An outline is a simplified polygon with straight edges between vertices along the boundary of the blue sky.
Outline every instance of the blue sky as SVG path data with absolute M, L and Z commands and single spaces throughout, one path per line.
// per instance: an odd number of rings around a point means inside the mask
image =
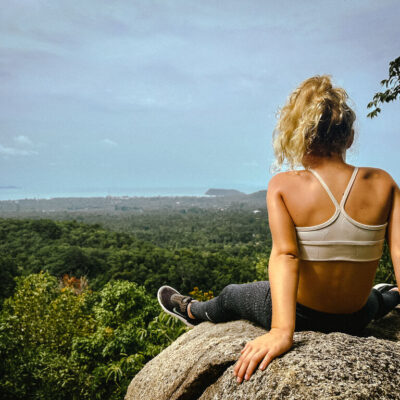
M 107 190 L 108 195 L 127 188 L 198 188 L 219 187 L 236 188 L 248 192 L 266 188 L 270 175 L 269 168 L 273 160 L 271 141 L 277 107 L 282 106 L 290 92 L 303 80 L 315 74 L 332 74 L 335 83 L 347 89 L 357 113 L 358 141 L 347 159 L 353 164 L 375 166 L 385 169 L 399 182 L 398 150 L 400 143 L 400 103 L 384 105 L 381 115 L 374 120 L 366 119 L 366 105 L 380 88 L 379 82 L 387 76 L 389 62 L 400 55 L 400 1 L 377 1 L 311 0 L 307 1 L 229 0 L 140 0 L 45 0 L 2 0 L 0 13 L 0 186 L 17 185 L 13 195 L 84 192 Z

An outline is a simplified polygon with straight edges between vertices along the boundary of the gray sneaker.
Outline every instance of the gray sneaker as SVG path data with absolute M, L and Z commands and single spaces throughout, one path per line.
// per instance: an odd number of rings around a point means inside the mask
M 397 285 L 385 283 L 380 283 L 376 285 L 373 288 L 377 290 L 382 293 L 386 292 L 392 289 L 397 287 Z
M 185 324 L 190 327 L 197 325 L 204 321 L 195 319 L 190 318 L 187 312 L 188 303 L 196 301 L 192 297 L 188 296 L 181 295 L 178 291 L 173 288 L 169 286 L 163 286 L 158 289 L 157 298 L 159 303 L 162 309 L 167 313 L 181 320 Z

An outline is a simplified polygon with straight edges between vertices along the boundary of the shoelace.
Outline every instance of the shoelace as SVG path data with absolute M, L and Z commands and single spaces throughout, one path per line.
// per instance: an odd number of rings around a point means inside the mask
M 179 311 L 186 314 L 187 312 L 187 307 L 189 303 L 193 300 L 190 296 L 172 295 L 171 298 L 172 301 L 175 302 L 178 307 Z M 175 296 L 175 300 L 174 298 Z

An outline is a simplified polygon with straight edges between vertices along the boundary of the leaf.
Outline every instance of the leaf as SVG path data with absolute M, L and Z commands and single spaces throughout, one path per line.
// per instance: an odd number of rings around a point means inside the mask
M 387 103 L 393 101 L 395 101 L 400 93 L 400 57 L 398 57 L 389 63 L 389 79 L 384 79 L 380 82 L 381 86 L 387 87 L 385 91 L 376 93 L 373 97 L 373 101 L 368 103 L 367 108 L 371 108 L 375 105 L 376 109 L 366 115 L 368 116 L 366 117 L 373 118 L 379 114 L 382 110 L 377 106 L 381 103 Z

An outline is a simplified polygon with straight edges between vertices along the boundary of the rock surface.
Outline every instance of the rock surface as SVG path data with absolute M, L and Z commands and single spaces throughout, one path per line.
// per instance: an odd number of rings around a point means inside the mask
M 125 400 L 232 400 L 297 399 L 301 400 L 318 399 L 346 400 L 351 399 L 400 399 L 400 307 L 381 320 L 370 325 L 362 338 L 340 333 L 296 332 L 294 338 L 294 346 L 288 353 L 273 360 L 265 371 L 256 370 L 250 380 L 238 385 L 233 377 L 233 366 L 246 342 L 265 333 L 263 329 L 243 320 L 217 324 L 205 322 L 188 331 L 152 360 L 136 375 L 129 386 Z

